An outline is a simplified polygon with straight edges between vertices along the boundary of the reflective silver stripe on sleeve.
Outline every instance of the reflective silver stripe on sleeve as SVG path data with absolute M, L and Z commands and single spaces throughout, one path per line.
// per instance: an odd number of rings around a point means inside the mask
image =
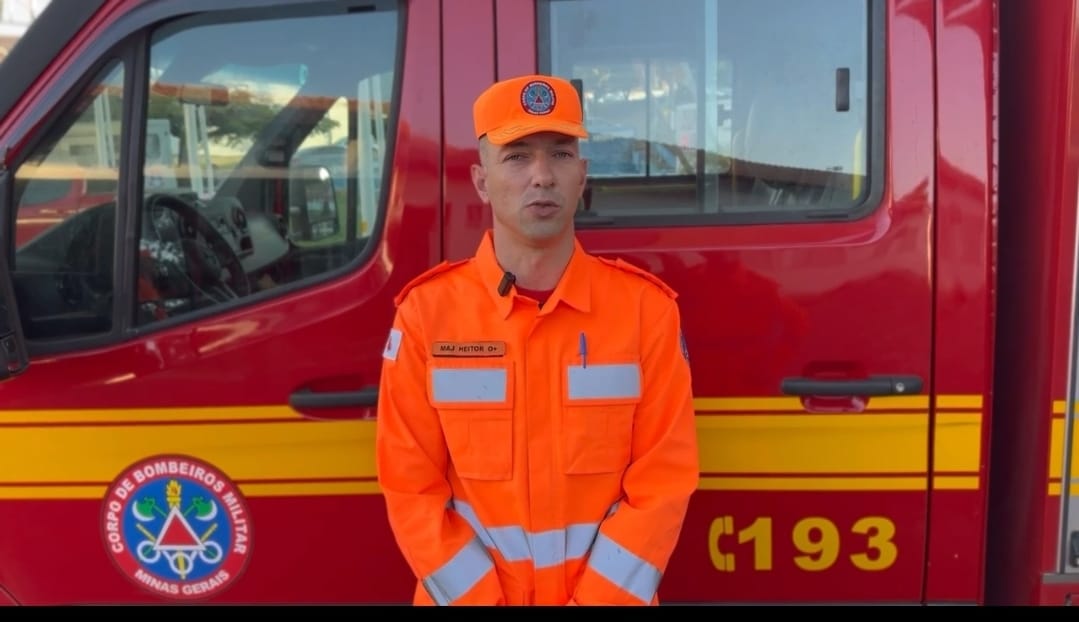
M 590 550 L 599 530 L 599 523 L 582 523 L 570 525 L 565 530 L 555 530 L 537 533 L 533 537 L 535 556 L 534 564 L 537 569 L 556 566 L 569 561 L 584 558 Z
M 482 542 L 478 538 L 474 538 L 443 566 L 423 579 L 423 585 L 437 605 L 449 605 L 463 596 L 490 572 L 494 570 L 494 565 Z
M 641 394 L 640 373 L 639 364 L 588 364 L 584 366 L 576 365 L 568 367 L 568 399 L 584 399 L 639 398 Z
M 588 555 L 593 546 L 599 531 L 600 525 L 599 523 L 592 524 L 582 523 L 569 526 L 566 532 L 566 543 L 567 559 L 570 560 L 580 559 Z
M 482 542 L 488 547 L 498 550 L 505 559 L 511 562 L 528 560 L 532 557 L 528 537 L 523 528 L 516 526 L 510 526 L 487 528 L 481 522 L 470 504 L 457 500 L 452 500 L 452 506 L 469 524 Z
M 465 502 L 454 499 L 450 499 L 447 506 L 455 511 L 471 526 L 473 530 L 486 547 L 494 548 L 494 543 L 490 535 L 480 522 L 471 505 Z
M 650 603 L 655 594 L 661 579 L 661 574 L 657 568 L 603 534 L 599 534 L 589 559 L 588 565 L 599 574 L 646 604 Z
M 532 560 L 535 568 L 547 568 L 587 556 L 599 530 L 599 523 L 581 523 L 571 525 L 567 528 L 530 533 L 518 526 L 485 527 L 479 520 L 473 508 L 466 502 L 454 500 L 451 507 L 461 515 L 476 533 L 478 538 L 487 546 L 496 550 L 508 561 L 513 562 Z
M 461 369 L 441 368 L 432 370 L 432 399 L 438 402 L 502 402 L 506 401 L 507 385 L 507 373 L 505 368 Z

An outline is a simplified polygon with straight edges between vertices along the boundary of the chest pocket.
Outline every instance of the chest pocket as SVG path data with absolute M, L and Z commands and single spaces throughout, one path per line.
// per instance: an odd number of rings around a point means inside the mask
M 591 474 L 620 472 L 628 465 L 631 456 L 634 415 L 641 398 L 641 374 L 639 362 L 627 362 L 571 364 L 566 367 L 562 432 L 564 441 L 563 462 L 564 471 L 569 474 Z
M 428 363 L 428 393 L 431 404 L 438 412 L 452 462 L 457 474 L 462 478 L 482 480 L 506 480 L 512 476 L 513 458 L 513 362 L 498 359 L 480 358 L 476 359 L 436 359 Z

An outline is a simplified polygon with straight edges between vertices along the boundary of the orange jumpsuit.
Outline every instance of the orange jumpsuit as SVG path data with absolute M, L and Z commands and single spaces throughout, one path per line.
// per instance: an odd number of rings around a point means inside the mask
M 503 276 L 488 231 L 472 259 L 439 265 L 411 282 L 397 297 L 397 314 L 384 351 L 376 440 L 377 468 L 392 530 L 406 561 L 418 578 L 414 604 L 657 604 L 657 588 L 680 533 L 689 498 L 698 484 L 699 463 L 688 357 L 682 340 L 676 294 L 658 279 L 627 264 L 585 254 L 579 243 L 561 280 L 544 306 L 515 292 L 497 293 Z

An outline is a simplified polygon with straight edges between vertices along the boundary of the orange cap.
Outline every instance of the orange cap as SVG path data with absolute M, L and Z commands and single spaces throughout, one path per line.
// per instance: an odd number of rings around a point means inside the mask
M 476 100 L 473 107 L 474 124 L 477 139 L 486 135 L 491 143 L 498 145 L 506 144 L 530 134 L 547 131 L 560 133 L 586 139 L 588 134 L 583 125 L 583 114 L 578 92 L 569 81 L 557 77 L 542 75 L 526 75 L 498 82 L 487 88 Z

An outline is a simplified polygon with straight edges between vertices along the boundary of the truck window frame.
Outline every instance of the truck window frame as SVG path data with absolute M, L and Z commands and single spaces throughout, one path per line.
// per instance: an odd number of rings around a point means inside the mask
M 882 206 L 885 194 L 887 157 L 885 136 L 888 111 L 887 102 L 887 6 L 885 0 L 865 0 L 867 13 L 867 105 L 868 126 L 865 137 L 867 161 L 864 198 L 845 210 L 782 209 L 688 214 L 663 214 L 653 213 L 628 215 L 599 212 L 579 212 L 574 225 L 581 229 L 723 226 L 766 224 L 800 224 L 856 221 L 870 216 Z M 537 66 L 539 73 L 552 74 L 552 55 L 550 7 L 553 3 L 568 0 L 535 0 Z M 699 188 L 703 176 L 695 171 L 693 176 Z M 588 187 L 594 184 L 590 177 Z
M 109 345 L 203 319 L 315 287 L 352 272 L 372 259 L 381 243 L 397 139 L 409 3 L 398 0 L 231 0 L 226 7 L 217 0 L 161 0 L 136 6 L 100 30 L 45 88 L 33 110 L 19 118 L 10 128 L 7 141 L 0 144 L 0 154 L 6 154 L 11 145 L 21 145 L 17 158 L 5 164 L 10 176 L 42 144 L 57 123 L 109 63 L 119 61 L 125 72 L 118 198 L 113 259 L 114 295 L 111 330 L 91 335 L 63 337 L 49 340 L 22 339 L 30 356 L 58 354 Z M 393 63 L 394 75 L 387 121 L 388 139 L 372 231 L 365 248 L 352 259 L 335 268 L 275 288 L 143 326 L 136 323 L 135 302 L 137 247 L 125 239 L 129 230 L 137 236 L 140 215 L 126 204 L 144 191 L 142 160 L 146 137 L 145 120 L 150 78 L 147 74 L 153 30 L 167 21 L 197 15 L 211 17 L 215 23 L 247 19 L 251 16 L 283 18 L 340 13 L 360 13 L 389 8 L 395 12 L 397 29 Z M 35 58 L 28 53 L 25 60 L 31 68 L 47 65 L 72 42 L 65 39 L 37 51 Z M 9 193 L 4 205 L 8 212 L 0 228 L 13 233 L 18 210 Z M 14 267 L 15 246 L 14 241 L 4 247 L 8 265 Z M 54 31 L 41 25 L 42 36 Z M 4 101 L 7 113 L 15 104 Z

